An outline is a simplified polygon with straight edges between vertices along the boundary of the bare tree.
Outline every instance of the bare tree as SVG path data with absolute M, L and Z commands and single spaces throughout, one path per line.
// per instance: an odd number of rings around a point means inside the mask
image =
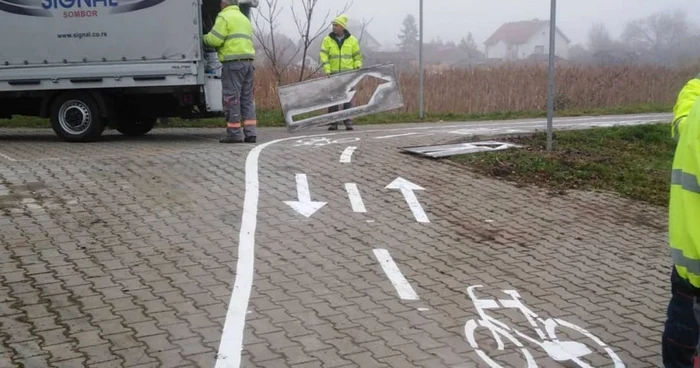
M 674 12 L 655 13 L 646 18 L 629 22 L 626 26 L 622 34 L 622 40 L 633 50 L 642 54 L 645 54 L 655 60 L 664 62 L 669 61 L 675 57 L 683 48 L 690 36 L 690 25 L 688 21 L 686 13 L 679 11 Z
M 590 51 L 594 54 L 600 52 L 607 52 L 611 51 L 616 48 L 615 42 L 612 38 L 606 26 L 602 23 L 594 23 L 588 33 L 588 47 Z
M 295 45 L 291 42 L 286 42 L 282 45 L 279 44 L 277 29 L 278 25 L 277 20 L 283 8 L 279 4 L 279 0 L 264 0 L 266 12 L 260 11 L 253 16 L 254 20 L 254 34 L 261 46 L 278 82 L 281 82 L 282 76 L 290 67 L 300 50 L 289 50 Z M 294 54 L 289 57 L 284 57 L 290 52 Z
M 291 9 L 297 30 L 301 39 L 301 50 L 302 56 L 301 69 L 299 77 L 299 81 L 303 81 L 304 79 L 306 68 L 306 61 L 309 49 L 313 42 L 323 34 L 328 25 L 331 12 L 327 12 L 320 26 L 316 30 L 312 32 L 312 25 L 319 0 L 299 0 L 302 7 L 302 13 L 298 14 L 293 5 Z M 352 1 L 350 3 L 346 3 L 345 7 L 337 14 L 345 13 L 350 8 Z
M 368 19 L 370 20 L 366 20 L 363 18 L 360 24 L 360 34 L 358 38 L 358 41 L 361 45 L 366 29 L 372 21 L 374 19 L 372 18 Z

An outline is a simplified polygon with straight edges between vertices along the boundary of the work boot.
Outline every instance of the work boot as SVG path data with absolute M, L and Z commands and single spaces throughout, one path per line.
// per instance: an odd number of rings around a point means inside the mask
M 256 136 L 247 136 L 249 137 L 245 137 L 244 142 L 247 143 L 256 143 Z
M 229 144 L 234 143 L 243 143 L 244 140 L 241 139 L 234 136 L 227 135 L 219 140 L 219 143 Z
M 242 129 L 240 128 L 227 128 L 226 131 L 226 136 L 220 139 L 219 143 L 243 143 L 244 139 L 244 133 Z

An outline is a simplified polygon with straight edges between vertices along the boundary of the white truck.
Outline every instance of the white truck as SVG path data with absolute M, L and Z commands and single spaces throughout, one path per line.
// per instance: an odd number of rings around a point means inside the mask
M 48 118 L 55 133 L 65 141 L 82 142 L 99 140 L 105 128 L 117 129 L 123 135 L 136 136 L 148 133 L 161 117 L 197 118 L 222 115 L 220 72 L 209 67 L 213 50 L 205 50 L 201 38 L 212 26 L 220 7 L 220 0 L 0 0 L 0 120 L 20 115 Z M 259 0 L 240 0 L 241 8 L 248 17 L 251 9 L 258 6 Z

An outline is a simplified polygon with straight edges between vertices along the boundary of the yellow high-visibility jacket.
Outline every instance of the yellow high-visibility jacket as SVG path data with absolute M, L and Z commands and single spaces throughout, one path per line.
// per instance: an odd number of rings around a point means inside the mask
M 218 14 L 214 25 L 210 32 L 202 37 L 205 45 L 213 47 L 217 49 L 218 57 L 220 62 L 250 59 L 255 59 L 255 50 L 253 42 L 253 28 L 250 21 L 240 10 L 239 6 L 233 5 L 226 7 Z
M 320 58 L 321 63 L 326 74 L 332 74 L 361 68 L 363 63 L 363 58 L 358 39 L 345 29 L 345 36 L 342 41 L 338 41 L 335 34 L 331 33 L 325 37 L 321 45 Z
M 700 184 L 698 180 L 700 176 L 700 106 L 698 102 L 700 95 L 700 79 L 696 77 L 685 85 L 680 92 L 675 106 L 671 132 L 677 142 L 672 169 L 669 211 L 669 243 L 671 255 L 678 274 L 689 281 L 694 286 L 700 288 Z

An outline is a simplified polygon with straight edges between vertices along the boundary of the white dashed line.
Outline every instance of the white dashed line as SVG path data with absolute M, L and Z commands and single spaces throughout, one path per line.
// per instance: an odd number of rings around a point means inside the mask
M 374 139 L 386 139 L 399 137 L 415 135 L 419 133 L 416 132 L 412 132 L 414 133 L 409 133 L 394 135 L 382 136 L 378 137 L 374 137 Z
M 365 213 L 367 212 L 359 191 L 357 184 L 353 183 L 345 183 L 345 187 L 349 197 L 353 211 L 357 213 Z
M 341 163 L 350 163 L 354 152 L 354 151 L 358 148 L 354 146 L 350 146 L 345 149 L 341 155 L 340 160 Z
M 403 275 L 389 253 L 386 249 L 374 249 L 374 253 L 381 266 L 385 273 L 392 283 L 396 290 L 402 300 L 419 300 L 418 296 Z
M 8 156 L 4 154 L 0 153 L 0 157 L 4 158 L 12 162 L 16 162 L 18 160 L 11 158 L 13 157 Z

